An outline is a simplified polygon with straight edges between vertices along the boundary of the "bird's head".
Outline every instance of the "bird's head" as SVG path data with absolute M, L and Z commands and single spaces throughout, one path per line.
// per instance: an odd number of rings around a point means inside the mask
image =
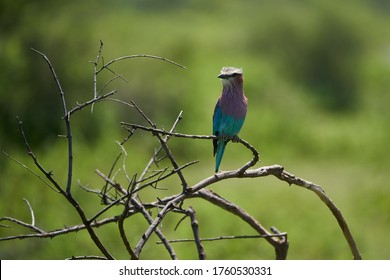
M 228 83 L 237 83 L 241 84 L 243 81 L 243 72 L 241 68 L 229 67 L 223 67 L 221 70 L 221 72 L 217 77 L 221 79 L 222 79 L 223 84 Z

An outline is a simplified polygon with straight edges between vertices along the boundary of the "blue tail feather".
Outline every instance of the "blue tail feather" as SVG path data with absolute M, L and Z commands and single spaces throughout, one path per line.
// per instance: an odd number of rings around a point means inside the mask
M 223 153 L 224 155 L 225 148 L 227 144 L 227 141 L 218 140 L 217 147 L 216 155 L 216 159 L 215 172 L 218 172 L 219 168 L 222 159 Z

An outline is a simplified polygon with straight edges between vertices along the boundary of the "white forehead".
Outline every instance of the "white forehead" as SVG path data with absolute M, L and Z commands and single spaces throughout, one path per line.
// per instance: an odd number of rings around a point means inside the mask
M 229 67 L 223 67 L 221 70 L 221 74 L 227 75 L 240 74 L 241 74 L 242 76 L 243 72 L 241 68 Z

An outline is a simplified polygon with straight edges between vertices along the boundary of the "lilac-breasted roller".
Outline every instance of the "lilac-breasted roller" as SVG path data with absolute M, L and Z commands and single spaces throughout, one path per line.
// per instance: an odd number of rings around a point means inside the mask
M 247 109 L 247 99 L 244 94 L 243 85 L 243 74 L 242 69 L 231 67 L 223 67 L 218 77 L 222 79 L 222 84 L 223 86 L 222 93 L 216 104 L 213 116 L 213 135 L 222 137 L 219 139 L 213 139 L 214 155 L 216 157 L 215 172 L 218 172 L 222 157 L 226 146 L 229 140 L 225 140 L 224 137 L 233 137 L 237 136 L 245 120 Z

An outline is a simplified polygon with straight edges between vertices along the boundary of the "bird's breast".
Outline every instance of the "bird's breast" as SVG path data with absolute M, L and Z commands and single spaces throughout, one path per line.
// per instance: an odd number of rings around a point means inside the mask
M 237 98 L 221 99 L 220 103 L 220 107 L 223 114 L 228 115 L 236 119 L 240 119 L 245 118 L 247 110 L 247 101 L 244 95 L 242 98 Z

